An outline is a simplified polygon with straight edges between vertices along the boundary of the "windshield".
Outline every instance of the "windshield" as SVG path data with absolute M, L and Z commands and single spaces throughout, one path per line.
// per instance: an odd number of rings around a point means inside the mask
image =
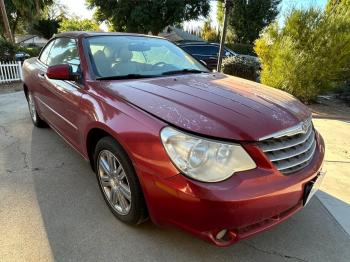
M 172 74 L 208 72 L 208 69 L 180 48 L 168 41 L 163 39 L 149 37 L 135 36 L 99 36 L 87 38 L 87 43 L 89 55 L 92 62 L 93 69 L 98 79 L 109 78 L 121 78 L 127 76 L 131 76 L 129 78 L 159 76 Z

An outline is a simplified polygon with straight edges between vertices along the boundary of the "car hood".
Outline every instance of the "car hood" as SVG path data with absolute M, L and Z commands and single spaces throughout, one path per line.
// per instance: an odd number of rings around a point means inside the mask
M 156 78 L 148 79 L 107 81 L 105 87 L 108 92 L 123 98 L 132 104 L 168 123 L 181 129 L 211 137 L 233 140 L 257 141 L 261 138 L 296 125 L 310 116 L 309 109 L 292 96 L 279 90 L 239 78 L 217 73 L 204 73 L 202 74 L 190 74 L 178 76 Z

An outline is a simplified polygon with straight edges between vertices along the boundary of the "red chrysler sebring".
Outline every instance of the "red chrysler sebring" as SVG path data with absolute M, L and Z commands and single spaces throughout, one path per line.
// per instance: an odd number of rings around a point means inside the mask
M 133 34 L 70 32 L 56 35 L 43 49 L 39 57 L 26 60 L 23 67 L 24 77 L 24 89 L 33 123 L 38 127 L 49 125 L 68 143 L 90 163 L 96 174 L 98 183 L 106 203 L 114 215 L 124 223 L 139 224 L 149 216 L 156 225 L 174 225 L 219 246 L 227 246 L 271 227 L 288 218 L 305 205 L 319 186 L 324 174 L 321 170 L 325 150 L 323 139 L 314 128 L 308 108 L 290 95 L 278 90 L 252 82 L 223 74 L 210 72 L 204 65 L 175 45 L 161 38 Z

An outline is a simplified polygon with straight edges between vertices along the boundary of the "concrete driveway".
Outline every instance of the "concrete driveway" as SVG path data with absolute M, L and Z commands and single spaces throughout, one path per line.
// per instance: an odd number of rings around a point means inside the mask
M 350 238 L 316 196 L 306 208 L 287 221 L 269 231 L 239 243 L 229 248 L 217 248 L 176 229 L 167 229 L 157 228 L 150 221 L 137 227 L 130 227 L 115 219 L 105 204 L 99 190 L 95 177 L 88 164 L 57 135 L 50 128 L 42 129 L 34 128 L 31 122 L 23 92 L 0 95 L 0 261 L 175 261 L 328 261 L 350 261 Z

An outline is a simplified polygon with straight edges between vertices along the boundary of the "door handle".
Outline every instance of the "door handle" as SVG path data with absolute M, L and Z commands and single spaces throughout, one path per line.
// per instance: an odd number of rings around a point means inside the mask
M 45 74 L 43 73 L 38 73 L 38 75 L 39 79 L 44 80 L 45 78 Z

